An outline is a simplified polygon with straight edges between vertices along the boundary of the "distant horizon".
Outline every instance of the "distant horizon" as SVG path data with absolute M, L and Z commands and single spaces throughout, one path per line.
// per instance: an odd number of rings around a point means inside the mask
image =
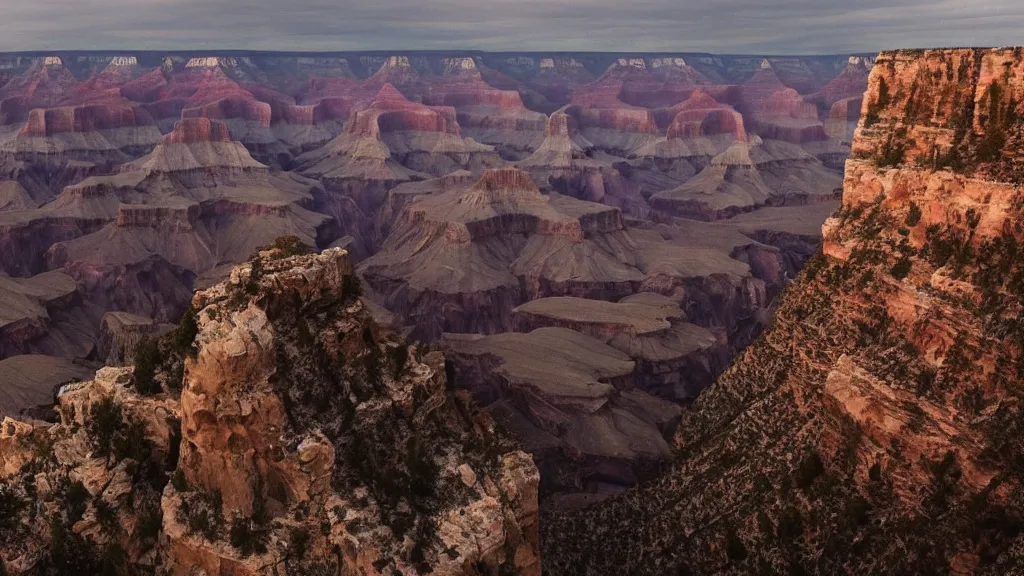
M 579 55 L 626 56 L 630 55 L 645 56 L 678 55 L 711 56 L 738 58 L 818 58 L 860 56 L 872 57 L 884 52 L 910 50 L 948 49 L 948 47 L 920 48 L 909 47 L 854 52 L 846 51 L 826 53 L 756 53 L 699 51 L 689 50 L 536 50 L 499 50 L 458 48 L 384 49 L 310 50 L 223 48 L 196 49 L 156 48 L 122 49 L 95 49 L 61 48 L 45 50 L 0 50 L 0 56 L 42 57 L 63 54 L 114 56 L 145 54 L 220 55 L 255 54 L 334 55 L 357 54 L 400 56 L 410 54 L 461 54 L 470 55 L 477 54 L 500 55 L 506 54 L 529 55 Z M 977 46 L 964 48 L 982 49 L 991 47 Z
M 907 46 L 995 46 L 1023 42 L 1024 4 L 1018 0 L 859 0 L 855 3 L 832 0 L 710 0 L 698 3 L 685 0 L 636 0 L 626 3 L 603 0 L 490 0 L 484 3 L 464 0 L 206 0 L 6 0 L 0 22 L 0 51 L 37 52 L 68 50 L 117 50 L 174 51 L 186 46 L 191 50 L 235 50 L 289 52 L 314 52 L 458 50 L 498 52 L 696 53 L 787 56 L 861 54 Z

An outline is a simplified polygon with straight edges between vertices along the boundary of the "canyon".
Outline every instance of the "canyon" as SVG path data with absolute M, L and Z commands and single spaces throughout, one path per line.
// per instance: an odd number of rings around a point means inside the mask
M 539 521 L 550 514 L 552 526 L 617 503 L 672 468 L 716 382 L 734 360 L 758 351 L 777 305 L 822 243 L 822 223 L 850 199 L 850 181 L 877 148 L 915 149 L 924 159 L 944 141 L 934 130 L 864 141 L 865 123 L 886 124 L 895 107 L 861 100 L 879 65 L 872 56 L 759 57 L 682 54 L 330 53 L 138 53 L 0 54 L 0 491 L 22 526 L 0 525 L 0 560 L 8 573 L 129 565 L 158 574 L 342 573 L 535 574 L 556 572 L 573 558 Z M 858 378 L 837 394 L 872 394 Z
M 1020 248 L 1024 235 L 1020 108 L 1024 59 L 1019 48 L 929 50 L 884 52 L 875 60 L 844 181 L 842 207 L 823 224 L 823 248 L 779 297 L 773 324 L 683 413 L 672 443 L 679 460 L 657 480 L 579 511 L 552 511 L 542 518 L 542 555 L 546 574 L 764 574 L 1012 574 L 1024 567 L 1020 546 L 1024 513 L 1020 399 L 1024 370 L 1024 269 Z
M 819 225 L 838 204 L 842 162 L 846 158 L 872 58 L 865 56 L 787 58 L 676 56 L 453 54 L 132 54 L 63 53 L 46 55 L 0 55 L 5 75 L 0 93 L 0 288 L 8 295 L 0 319 L 0 360 L 21 356 L 51 377 L 11 384 L 47 404 L 66 373 L 45 368 L 60 358 L 84 369 L 131 364 L 139 341 L 167 332 L 189 308 L 195 290 L 214 285 L 258 249 L 285 237 L 318 250 L 343 247 L 351 256 L 368 302 L 406 337 L 448 350 L 471 335 L 515 334 L 530 346 L 537 328 L 562 328 L 627 354 L 630 370 L 595 380 L 615 393 L 593 395 L 593 410 L 611 409 L 621 392 L 638 401 L 641 428 L 608 423 L 612 435 L 662 446 L 618 456 L 583 458 L 575 441 L 545 452 L 546 467 L 565 474 L 557 493 L 611 493 L 633 484 L 668 459 L 667 445 L 679 407 L 691 402 L 769 323 L 771 302 L 821 242 Z M 536 381 L 515 410 L 534 428 L 552 429 L 546 412 L 556 405 L 556 421 L 576 419 L 579 406 Z M 648 328 L 631 325 L 609 307 L 606 322 L 586 326 L 571 319 L 598 304 L 652 303 L 642 314 L 668 325 Z M 459 383 L 493 409 L 519 395 L 511 389 L 495 396 L 486 370 Z M 569 316 L 529 313 L 520 307 L 556 301 Z M 9 416 L 41 409 L 28 400 L 2 409 Z
M 658 55 L 355 54 L 341 55 L 10 55 L 0 96 L 0 267 L 0 563 L 7 574 L 371 574 L 1010 574 L 1024 567 L 1024 481 L 1020 384 L 1024 381 L 1024 165 L 1021 160 L 1024 57 L 1019 48 L 911 50 L 815 59 Z

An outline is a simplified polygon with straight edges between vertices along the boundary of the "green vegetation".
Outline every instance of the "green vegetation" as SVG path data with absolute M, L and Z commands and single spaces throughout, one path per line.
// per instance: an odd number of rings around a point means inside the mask
M 310 537 L 309 531 L 303 527 L 293 527 L 289 532 L 289 541 L 288 548 L 290 556 L 293 555 L 296 559 L 300 560 L 305 557 Z
M 731 562 L 741 562 L 747 558 L 748 554 L 746 547 L 743 542 L 736 533 L 735 529 L 730 527 L 726 534 L 725 548 L 727 556 Z
M 259 248 L 258 251 L 263 251 L 272 250 L 275 252 L 272 256 L 273 261 L 313 253 L 313 249 L 301 241 L 297 236 L 292 235 L 277 238 L 271 245 Z
M 194 355 L 196 351 L 194 345 L 195 339 L 198 333 L 198 328 L 196 310 L 190 306 L 183 315 L 176 328 L 172 333 L 173 335 L 172 340 L 174 347 L 174 351 L 182 355 Z
M 57 516 L 50 518 L 50 545 L 43 556 L 36 565 L 36 573 L 47 576 L 63 576 L 71 574 L 101 574 L 104 566 L 99 552 L 94 544 L 71 530 L 70 523 Z
M 229 537 L 230 544 L 244 556 L 266 553 L 267 550 L 265 542 L 265 530 L 254 522 L 251 518 L 237 517 L 233 521 L 230 528 Z
M 799 510 L 792 506 L 789 506 L 782 511 L 776 531 L 778 538 L 783 541 L 792 541 L 802 537 L 804 530 L 804 522 Z
M 901 280 L 907 277 L 911 270 L 913 262 L 909 256 L 902 256 L 892 267 L 890 270 L 890 274 L 897 280 Z
M 139 343 L 135 350 L 133 375 L 136 390 L 143 395 L 149 395 L 159 393 L 161 389 L 155 378 L 158 366 L 162 363 L 158 340 L 145 336 Z
M 219 491 L 208 492 L 202 491 L 194 491 L 183 495 L 177 518 L 178 522 L 186 525 L 189 533 L 201 535 L 209 541 L 215 541 L 219 539 L 225 523 L 223 512 L 223 500 Z
M 171 476 L 171 483 L 177 492 L 181 493 L 188 492 L 190 489 L 186 478 L 182 469 L 178 467 Z
M 86 432 L 92 444 L 95 455 L 104 458 L 108 466 L 127 459 L 133 461 L 132 470 L 136 480 L 143 479 L 147 480 L 155 487 L 162 487 L 167 480 L 161 465 L 153 461 L 153 444 L 148 438 L 145 424 L 124 414 L 122 406 L 108 396 L 93 406 L 86 428 Z
M 362 286 L 358 277 L 354 274 L 349 274 L 344 277 L 342 283 L 343 303 L 346 305 L 350 305 L 356 302 L 363 294 Z
M 5 482 L 0 482 L 0 536 L 13 531 L 18 525 L 18 521 L 21 513 L 28 504 L 13 486 Z
M 915 203 L 911 201 L 908 213 L 906 217 L 905 222 L 906 226 L 911 227 L 911 228 L 915 226 L 920 222 L 922 215 L 922 211 L 920 207 Z
M 876 155 L 874 159 L 876 165 L 881 168 L 900 166 L 905 160 L 908 143 L 906 140 L 906 129 L 902 128 L 894 134 L 890 134 L 883 145 L 881 149 Z
M 197 312 L 190 306 L 185 312 L 174 330 L 160 338 L 144 337 L 136 347 L 134 358 L 133 382 L 136 389 L 141 395 L 153 395 L 163 391 L 157 379 L 157 374 L 164 373 L 167 387 L 174 392 L 181 389 L 185 357 L 196 355 L 195 339 L 198 333 Z
M 99 524 L 107 534 L 116 534 L 120 529 L 119 521 L 116 509 L 108 503 L 101 497 L 96 497 L 93 501 L 96 519 Z
M 811 487 L 814 481 L 824 473 L 824 465 L 817 451 L 812 451 L 802 460 L 796 471 L 796 486 L 802 490 L 806 490 Z
M 393 371 L 393 376 L 396 380 L 400 378 L 404 372 L 408 361 L 408 348 L 403 342 L 396 347 L 389 348 L 389 355 L 392 363 Z

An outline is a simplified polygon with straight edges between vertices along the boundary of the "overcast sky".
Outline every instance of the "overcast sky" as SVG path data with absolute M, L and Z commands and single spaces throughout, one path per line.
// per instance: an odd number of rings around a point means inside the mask
M 148 49 L 357 50 L 468 49 L 501 50 L 692 51 L 775 54 L 870 52 L 896 47 L 977 46 L 1024 44 L 1024 0 L 366 0 L 358 2 L 350 0 L 0 0 L 0 51 L 75 49 Z

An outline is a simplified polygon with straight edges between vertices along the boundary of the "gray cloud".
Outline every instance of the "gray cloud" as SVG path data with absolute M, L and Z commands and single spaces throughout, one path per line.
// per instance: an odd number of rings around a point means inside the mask
M 691 51 L 787 54 L 869 52 L 898 47 L 1009 45 L 1023 43 L 1024 3 L 1019 0 L 678 0 L 374 0 L 355 2 L 348 0 L 3 0 L 0 4 L 0 50 L 114 49 L 391 50 L 431 49 L 657 51 Z

